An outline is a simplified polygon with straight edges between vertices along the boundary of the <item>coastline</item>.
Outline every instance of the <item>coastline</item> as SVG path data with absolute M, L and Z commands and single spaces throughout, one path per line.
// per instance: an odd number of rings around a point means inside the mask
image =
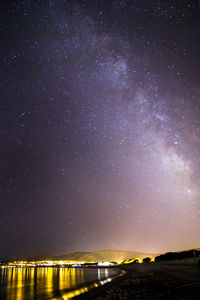
M 165 299 L 184 299 L 197 300 L 200 296 L 200 266 L 190 260 L 184 260 L 182 261 L 174 261 L 158 263 L 144 264 L 122 266 L 119 268 L 127 272 L 126 274 L 117 278 L 106 284 L 97 288 L 89 290 L 89 291 L 72 299 L 81 300 L 88 299 L 101 300 L 124 299 L 122 300 L 135 299 L 141 300 L 152 299 L 156 300 Z
M 57 297 L 55 297 L 51 300 L 62 299 L 66 300 L 71 299 L 76 299 L 78 297 L 85 297 L 82 299 L 88 299 L 92 294 L 92 292 L 97 290 L 97 288 L 99 293 L 99 289 L 103 288 L 104 286 L 108 286 L 112 281 L 125 275 L 126 273 L 126 271 L 121 268 L 113 267 L 109 268 L 112 269 L 116 270 L 116 274 L 111 277 L 107 278 L 106 277 L 99 280 L 91 281 L 84 284 L 79 285 L 77 288 L 71 290 L 61 291 L 62 295 Z M 107 269 L 106 266 L 105 269 Z
M 17 266 L 13 267 L 4 265 L 0 267 L 3 273 L 0 273 L 3 277 L 5 274 L 10 278 L 7 272 L 13 276 L 14 271 L 14 282 L 18 282 L 18 278 L 20 278 L 20 282 L 24 282 L 23 283 L 18 290 L 18 284 L 15 284 L 16 288 L 12 289 L 13 284 L 8 283 L 7 279 L 5 280 L 4 285 L 4 289 L 0 290 L 0 298 L 6 300 L 9 295 L 13 300 L 18 297 L 18 292 L 22 298 L 22 294 L 27 300 L 30 295 L 30 299 L 33 299 L 33 295 L 29 292 L 29 286 L 36 287 L 37 285 L 37 269 L 39 269 L 39 274 L 46 274 L 46 279 L 49 278 L 49 283 L 48 285 L 50 290 L 46 294 L 46 285 L 42 286 L 34 295 L 34 299 L 42 299 L 42 297 L 54 300 L 63 299 L 71 299 L 77 296 L 87 292 L 92 289 L 96 289 L 110 282 L 118 277 L 120 277 L 126 272 L 119 268 L 111 267 L 110 266 L 109 271 L 107 267 L 95 268 L 97 267 L 68 268 L 64 268 L 66 271 L 67 277 L 60 276 L 63 274 L 63 268 L 50 266 L 51 267 L 41 267 L 37 266 L 33 267 L 25 267 Z M 29 274 L 29 280 L 27 285 L 23 275 Z M 76 280 L 76 275 L 78 280 L 75 284 L 69 284 L 72 280 Z M 53 279 L 53 272 L 55 272 L 57 280 Z M 31 273 L 32 284 L 30 284 L 30 275 Z M 29 293 L 28 294 L 24 291 L 28 288 Z M 58 279 L 61 279 L 62 284 L 61 286 Z M 4 278 L 0 276 L 0 281 Z M 7 292 L 7 286 L 9 286 L 9 290 Z M 50 277 L 47 276 L 48 272 Z M 68 285 L 65 283 L 68 282 Z M 44 271 L 43 273 L 42 268 Z

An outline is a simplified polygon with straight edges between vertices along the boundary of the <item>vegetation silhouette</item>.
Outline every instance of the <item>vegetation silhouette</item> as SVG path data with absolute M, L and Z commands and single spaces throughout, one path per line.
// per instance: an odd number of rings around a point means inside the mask
M 147 257 L 143 259 L 143 263 L 150 263 L 151 262 L 151 258 L 149 257 Z
M 160 262 L 158 261 L 175 260 L 191 258 L 195 259 L 200 255 L 200 251 L 198 250 L 188 250 L 190 251 L 174 252 L 168 252 L 166 253 L 155 257 L 155 261 Z

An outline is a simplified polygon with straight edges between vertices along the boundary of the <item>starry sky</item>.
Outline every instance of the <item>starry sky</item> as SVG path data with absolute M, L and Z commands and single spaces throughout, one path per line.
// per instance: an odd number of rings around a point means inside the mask
M 0 58 L 0 106 L 1 138 L 0 159 L 1 163 L 0 182 L 0 258 L 24 255 L 35 255 L 47 252 L 54 254 L 64 254 L 75 251 L 90 251 L 108 249 L 134 250 L 154 253 L 200 247 L 200 13 L 197 1 L 176 0 L 115 0 L 111 1 L 95 0 L 18 0 L 0 2 L 1 31 Z

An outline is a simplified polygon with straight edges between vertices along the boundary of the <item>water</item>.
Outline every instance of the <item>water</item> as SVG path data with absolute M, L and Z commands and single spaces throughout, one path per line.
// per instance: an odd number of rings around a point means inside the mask
M 110 281 L 112 277 L 119 275 L 120 271 L 115 269 L 99 268 L 66 268 L 46 267 L 36 268 L 32 267 L 22 268 L 0 268 L 0 300 L 18 300 L 63 299 L 71 299 L 73 296 L 78 295 L 89 290 L 90 288 L 95 287 Z

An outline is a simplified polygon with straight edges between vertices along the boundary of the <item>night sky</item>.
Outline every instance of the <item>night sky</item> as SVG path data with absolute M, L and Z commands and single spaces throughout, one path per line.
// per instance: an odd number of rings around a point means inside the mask
M 64 254 L 75 251 L 90 251 L 106 249 L 117 249 L 150 252 L 159 252 L 200 247 L 200 13 L 197 1 L 141 0 L 118 0 L 114 1 L 94 0 L 73 1 L 69 0 L 18 0 L 0 2 L 1 29 L 0 56 L 0 113 L 1 130 L 0 157 L 1 166 L 0 177 L 0 258 L 27 255 L 35 255 L 47 252 L 54 254 Z

